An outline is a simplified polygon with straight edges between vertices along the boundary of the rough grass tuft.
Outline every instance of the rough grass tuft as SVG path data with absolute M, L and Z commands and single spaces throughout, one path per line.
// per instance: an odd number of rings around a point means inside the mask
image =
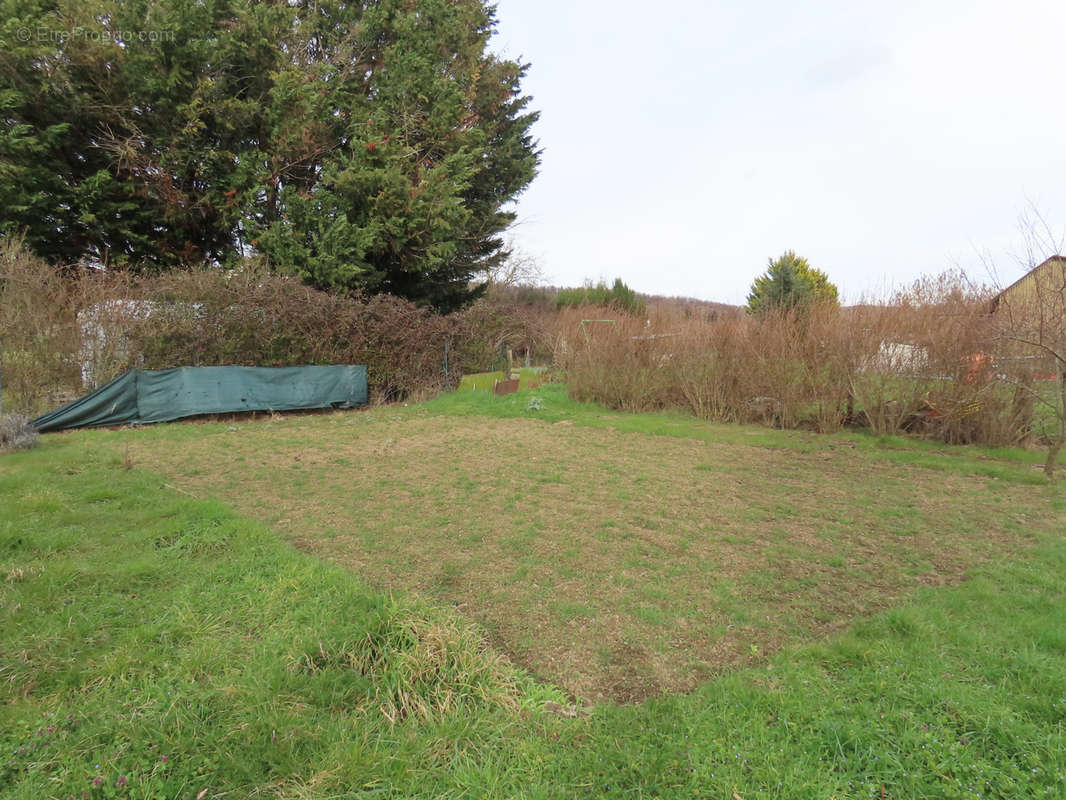
M 290 659 L 290 669 L 312 675 L 350 671 L 371 679 L 372 703 L 391 724 L 412 718 L 425 722 L 439 721 L 456 712 L 473 713 L 477 708 L 492 707 L 513 711 L 519 708 L 522 689 L 516 679 L 516 671 L 507 659 L 493 650 L 475 628 L 459 619 L 430 609 L 390 600 L 376 622 L 357 640 L 319 641 Z

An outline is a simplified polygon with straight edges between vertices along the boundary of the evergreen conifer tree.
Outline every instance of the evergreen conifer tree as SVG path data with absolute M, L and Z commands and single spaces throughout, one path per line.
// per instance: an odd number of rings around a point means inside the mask
M 90 4 L 14 1 L 0 31 L 0 233 L 25 232 L 27 245 L 52 262 L 91 260 L 113 267 L 154 270 L 228 263 L 244 255 L 259 254 L 276 270 L 300 276 L 317 287 L 392 293 L 446 310 L 460 306 L 478 292 L 470 284 L 506 254 L 501 234 L 515 218 L 507 206 L 535 176 L 539 152 L 529 130 L 536 119 L 519 87 L 526 66 L 489 52 L 495 10 L 480 0 L 310 0 L 285 3 L 159 0 L 103 0 Z
M 747 310 L 751 313 L 764 312 L 772 309 L 801 307 L 816 302 L 839 304 L 837 287 L 831 283 L 825 273 L 810 266 L 807 260 L 789 250 L 777 259 L 769 259 L 767 271 L 753 282 L 747 300 Z

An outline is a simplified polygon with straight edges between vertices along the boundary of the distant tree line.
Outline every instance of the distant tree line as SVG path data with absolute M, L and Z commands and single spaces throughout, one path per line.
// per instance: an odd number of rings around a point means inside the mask
M 569 307 L 592 306 L 612 307 L 622 312 L 639 316 L 646 312 L 646 303 L 618 277 L 609 288 L 603 281 L 577 288 L 560 289 L 556 296 L 556 307 L 560 309 Z

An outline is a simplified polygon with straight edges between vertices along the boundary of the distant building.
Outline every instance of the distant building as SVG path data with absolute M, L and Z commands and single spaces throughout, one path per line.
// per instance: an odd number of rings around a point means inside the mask
M 1004 289 L 992 299 L 990 311 L 994 314 L 1007 308 L 1020 311 L 1029 306 L 1032 312 L 1037 310 L 1037 305 L 1047 305 L 1052 302 L 1061 306 L 1061 297 L 1066 295 L 1066 256 L 1053 255 Z M 1051 295 L 1058 295 L 1053 301 Z
M 994 325 L 1007 344 L 1006 351 L 996 356 L 1000 366 L 1009 372 L 1023 371 L 1036 378 L 1055 379 L 1064 375 L 1063 353 L 1066 349 L 1066 256 L 1054 255 L 1038 265 L 993 298 L 990 305 L 990 315 Z
M 882 340 L 877 353 L 866 361 L 860 371 L 884 374 L 892 374 L 912 376 L 918 376 L 924 373 L 928 366 L 928 352 L 926 348 L 914 343 L 897 342 L 886 340 Z

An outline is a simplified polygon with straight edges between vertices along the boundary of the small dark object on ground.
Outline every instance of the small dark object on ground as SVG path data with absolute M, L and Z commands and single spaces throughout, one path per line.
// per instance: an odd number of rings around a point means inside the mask
M 0 452 L 26 449 L 30 449 L 39 445 L 39 434 L 32 424 L 30 418 L 20 414 L 0 415 Z
M 516 378 L 515 380 L 503 380 L 499 381 L 494 384 L 494 393 L 497 395 L 504 395 L 516 392 L 519 390 L 519 382 Z

